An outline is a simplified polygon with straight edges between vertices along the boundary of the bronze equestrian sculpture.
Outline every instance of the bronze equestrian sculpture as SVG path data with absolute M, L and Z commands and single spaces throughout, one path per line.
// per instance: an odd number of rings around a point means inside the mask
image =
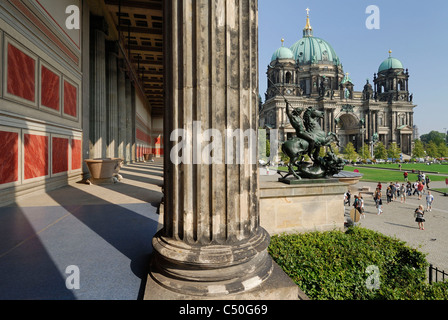
M 343 170 L 344 166 L 343 160 L 335 155 L 331 143 L 335 142 L 339 147 L 339 140 L 334 132 L 330 132 L 326 134 L 319 124 L 319 120 L 324 117 L 324 113 L 312 107 L 308 107 L 305 111 L 301 108 L 295 108 L 291 111 L 291 106 L 287 99 L 282 95 L 286 103 L 286 112 L 291 124 L 296 132 L 296 137 L 289 139 L 283 143 L 281 148 L 283 153 L 288 156 L 290 160 L 288 165 L 289 173 L 285 178 L 291 175 L 300 180 L 303 178 L 312 179 L 317 179 L 332 176 Z M 327 151 L 324 157 L 319 157 L 320 147 L 329 147 L 330 151 Z M 312 162 L 312 164 L 302 161 L 307 154 Z M 300 116 L 303 112 L 303 118 Z

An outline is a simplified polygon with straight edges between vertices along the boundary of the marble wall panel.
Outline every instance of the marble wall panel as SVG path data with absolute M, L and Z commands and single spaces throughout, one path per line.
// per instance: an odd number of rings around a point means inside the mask
M 48 158 L 49 150 L 49 137 L 45 135 L 41 135 L 29 134 L 25 133 L 23 139 L 24 161 L 24 180 L 40 177 L 47 176 L 49 173 L 49 162 Z
M 72 170 L 76 170 L 81 169 L 82 165 L 82 140 L 78 139 L 72 139 L 71 142 L 71 147 L 72 151 L 71 158 L 72 156 L 71 163 L 71 168 Z
M 63 107 L 64 114 L 74 117 L 77 117 L 77 87 L 65 80 L 64 81 L 63 89 L 64 91 L 64 99 L 63 97 L 64 105 L 64 109 Z
M 19 159 L 18 155 L 19 141 L 19 133 L 15 132 L 0 131 L 0 184 L 3 184 L 18 181 L 19 177 Z
M 60 76 L 52 71 L 48 68 L 42 64 L 41 69 L 41 105 L 56 111 L 60 111 Z
M 65 172 L 68 172 L 69 168 L 69 139 L 67 138 L 52 137 L 52 172 L 53 174 Z
M 36 68 L 36 60 L 15 46 L 11 43 L 7 43 L 7 48 L 7 93 L 19 97 L 28 101 L 35 102 L 36 100 L 36 80 L 35 76 Z

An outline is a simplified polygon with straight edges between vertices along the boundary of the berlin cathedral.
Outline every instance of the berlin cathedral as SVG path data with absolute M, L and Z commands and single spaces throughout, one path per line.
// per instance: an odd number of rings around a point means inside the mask
M 274 52 L 267 71 L 268 81 L 265 102 L 260 109 L 260 127 L 269 130 L 278 129 L 280 143 L 296 135 L 295 130 L 291 125 L 287 116 L 285 97 L 293 108 L 306 108 L 310 106 L 324 112 L 324 118 L 320 120 L 323 130 L 336 133 L 339 138 L 342 150 L 351 141 L 358 152 L 365 143 L 371 146 L 376 141 L 381 141 L 387 148 L 390 143 L 396 143 L 404 155 L 411 155 L 413 146 L 413 117 L 414 111 L 413 96 L 408 89 L 409 72 L 398 59 L 394 58 L 389 50 L 389 57 L 382 62 L 374 76 L 372 84 L 367 80 L 362 91 L 355 91 L 353 82 L 349 74 L 344 72 L 340 59 L 330 44 L 323 39 L 314 36 L 308 11 L 306 25 L 303 31 L 303 37 L 289 48 L 285 47 L 282 38 L 282 46 Z

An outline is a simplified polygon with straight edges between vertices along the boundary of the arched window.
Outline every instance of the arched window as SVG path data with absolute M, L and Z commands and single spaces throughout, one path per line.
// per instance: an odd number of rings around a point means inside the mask
M 292 73 L 288 72 L 286 74 L 286 81 L 284 81 L 288 84 L 292 83 L 291 82 L 291 74 Z

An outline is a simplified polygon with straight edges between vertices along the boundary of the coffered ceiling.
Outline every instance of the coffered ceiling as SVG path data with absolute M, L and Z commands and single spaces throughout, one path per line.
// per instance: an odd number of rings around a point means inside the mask
M 124 43 L 124 47 L 138 77 L 141 82 L 148 100 L 151 105 L 153 115 L 163 115 L 163 32 L 162 28 L 163 18 L 163 0 L 138 0 L 134 1 L 122 0 L 103 0 L 110 13 L 116 27 L 119 32 Z

